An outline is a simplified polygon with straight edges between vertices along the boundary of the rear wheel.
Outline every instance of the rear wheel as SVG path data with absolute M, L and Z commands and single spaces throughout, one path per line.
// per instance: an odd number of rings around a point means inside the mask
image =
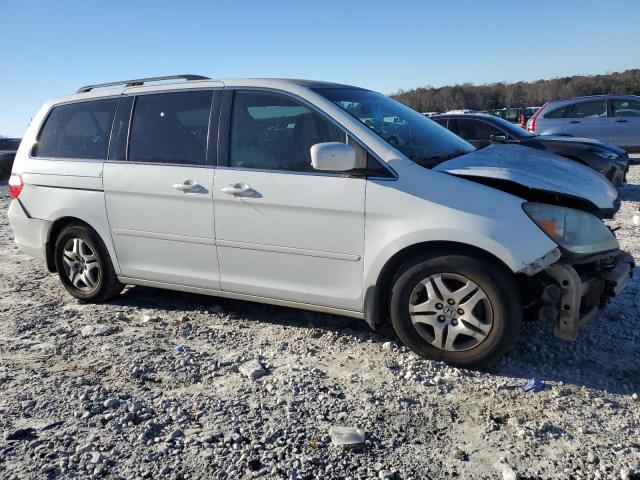
M 395 279 L 391 296 L 391 318 L 397 334 L 408 347 L 425 358 L 443 361 L 453 366 L 479 368 L 492 363 L 504 353 L 516 338 L 521 324 L 522 312 L 519 294 L 512 273 L 489 262 L 465 255 L 430 255 L 405 263 L 400 269 Z
M 124 287 L 118 280 L 106 248 L 99 236 L 91 229 L 81 224 L 73 224 L 64 228 L 55 242 L 55 264 L 60 279 L 69 293 L 79 299 L 94 303 L 102 302 L 120 293 Z

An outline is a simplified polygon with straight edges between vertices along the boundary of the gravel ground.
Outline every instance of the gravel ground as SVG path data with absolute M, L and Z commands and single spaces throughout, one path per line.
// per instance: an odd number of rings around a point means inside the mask
M 0 478 L 7 478 L 281 478 L 500 478 L 640 478 L 640 274 L 583 332 L 575 344 L 553 338 L 550 324 L 528 323 L 519 343 L 490 373 L 452 369 L 440 363 L 423 360 L 403 348 L 390 330 L 374 333 L 362 321 L 250 303 L 138 287 L 130 288 L 110 304 L 90 305 L 75 301 L 41 263 L 20 253 L 14 245 L 5 213 L 0 218 Z M 625 200 L 615 222 L 622 246 L 640 260 L 640 228 L 630 221 L 640 202 L 640 165 L 634 165 L 622 194 Z M 333 446 L 330 432 L 341 433 L 335 427 L 355 427 L 366 436 L 363 443 L 347 447 Z M 524 392 L 521 387 L 532 378 L 545 383 L 540 391 Z M 9 201 L 5 181 L 0 188 L 0 210 L 6 212 Z

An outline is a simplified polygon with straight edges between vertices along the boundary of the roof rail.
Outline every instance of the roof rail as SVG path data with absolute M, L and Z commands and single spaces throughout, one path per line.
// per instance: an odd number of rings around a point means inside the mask
M 120 85 L 131 86 L 139 86 L 149 82 L 179 79 L 183 79 L 187 81 L 198 80 L 209 80 L 209 77 L 189 74 L 184 74 L 182 75 L 163 76 L 157 77 L 152 77 L 128 80 L 113 82 L 84 86 L 78 89 L 76 93 L 88 92 L 97 88 L 107 87 Z

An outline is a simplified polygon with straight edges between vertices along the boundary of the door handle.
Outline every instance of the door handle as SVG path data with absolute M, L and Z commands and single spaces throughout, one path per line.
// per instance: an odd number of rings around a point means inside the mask
M 205 189 L 201 185 L 192 180 L 186 180 L 182 183 L 177 183 L 172 185 L 173 189 L 180 191 L 184 193 L 195 193 L 203 191 Z
M 581 122 L 577 120 L 574 120 L 569 122 L 571 124 L 576 124 Z
M 626 123 L 629 121 L 624 119 L 618 119 L 620 120 L 616 120 L 615 123 Z
M 251 197 L 258 198 L 262 196 L 249 185 L 245 183 L 228 184 L 220 190 L 227 194 L 232 195 L 235 197 Z

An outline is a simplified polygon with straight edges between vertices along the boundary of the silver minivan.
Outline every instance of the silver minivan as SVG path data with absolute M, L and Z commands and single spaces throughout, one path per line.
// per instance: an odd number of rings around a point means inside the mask
M 13 198 L 8 214 L 17 245 L 59 275 L 63 287 L 76 298 L 97 303 L 119 295 L 126 285 L 141 285 L 314 310 L 363 319 L 375 330 L 390 319 L 400 338 L 419 355 L 464 367 L 478 367 L 495 361 L 517 337 L 523 315 L 528 312 L 554 325 L 556 336 L 574 341 L 580 327 L 627 284 L 634 268 L 633 258 L 622 249 L 601 218 L 613 215 L 619 203 L 618 192 L 608 180 L 588 167 L 519 145 L 494 145 L 478 150 L 448 130 L 385 95 L 360 88 L 325 82 L 279 79 L 211 79 L 191 74 L 86 86 L 73 95 L 48 101 L 33 118 L 17 153 L 8 187 Z
M 548 102 L 530 118 L 527 124 L 527 130 L 538 135 L 564 135 L 596 139 L 600 141 L 618 146 L 630 152 L 640 152 L 640 97 L 629 95 L 599 95 L 595 96 L 578 97 L 565 100 Z

